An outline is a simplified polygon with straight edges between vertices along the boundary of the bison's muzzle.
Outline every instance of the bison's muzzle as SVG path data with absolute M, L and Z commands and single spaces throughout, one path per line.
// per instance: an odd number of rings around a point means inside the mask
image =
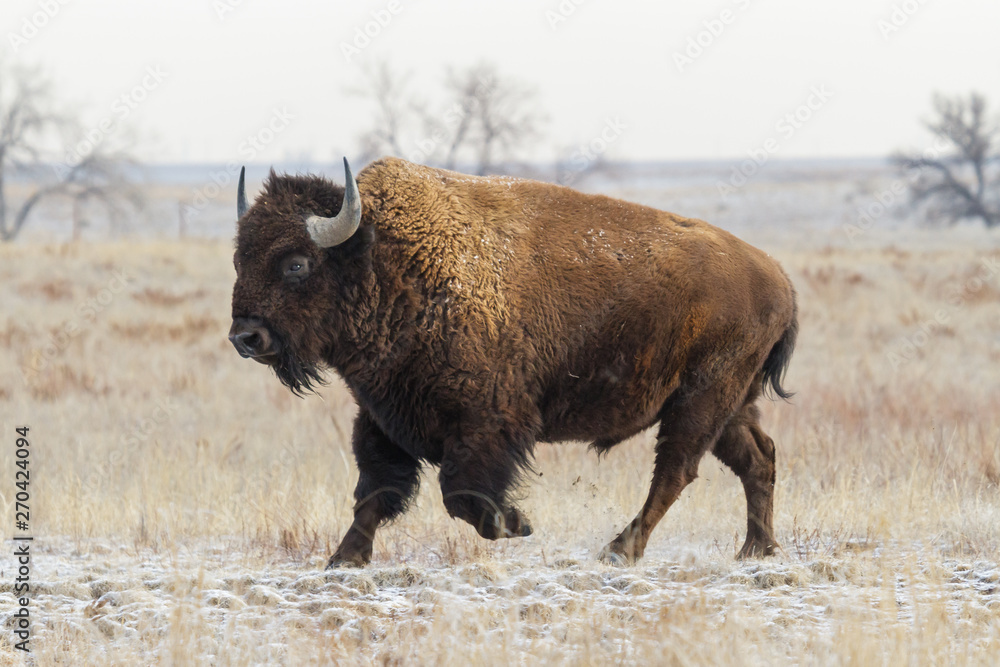
M 234 319 L 229 335 L 229 339 L 242 357 L 251 358 L 261 363 L 268 364 L 277 353 L 271 333 L 259 318 L 244 318 L 240 317 Z

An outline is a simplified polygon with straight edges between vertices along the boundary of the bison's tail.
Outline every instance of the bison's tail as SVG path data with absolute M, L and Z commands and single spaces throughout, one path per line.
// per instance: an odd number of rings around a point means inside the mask
M 794 289 L 792 292 L 793 308 L 791 321 L 779 340 L 775 343 L 762 367 L 761 380 L 765 394 L 771 393 L 787 400 L 793 396 L 795 392 L 787 392 L 781 385 L 784 376 L 791 359 L 794 349 L 798 330 L 797 311 L 797 305 Z

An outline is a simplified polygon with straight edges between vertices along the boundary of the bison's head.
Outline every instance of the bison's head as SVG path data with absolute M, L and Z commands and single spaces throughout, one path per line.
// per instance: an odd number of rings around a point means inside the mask
M 248 205 L 242 170 L 238 190 L 238 229 L 234 262 L 237 276 L 232 297 L 233 323 L 228 337 L 240 355 L 271 366 L 281 381 L 295 393 L 303 393 L 322 381 L 321 366 L 328 363 L 342 325 L 344 300 L 357 291 L 371 234 L 357 233 L 361 222 L 362 208 L 357 185 L 345 158 L 346 186 L 342 188 L 316 176 L 278 176 L 272 171 L 253 207 Z

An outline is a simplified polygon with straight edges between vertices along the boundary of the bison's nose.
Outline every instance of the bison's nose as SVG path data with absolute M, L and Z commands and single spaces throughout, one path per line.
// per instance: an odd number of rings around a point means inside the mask
M 242 357 L 247 358 L 256 358 L 273 354 L 272 339 L 268 330 L 258 318 L 235 318 L 229 334 L 229 339 Z
M 230 336 L 230 340 L 234 345 L 239 353 L 244 357 L 250 357 L 258 355 L 257 350 L 262 339 L 258 333 L 250 331 L 244 331 Z

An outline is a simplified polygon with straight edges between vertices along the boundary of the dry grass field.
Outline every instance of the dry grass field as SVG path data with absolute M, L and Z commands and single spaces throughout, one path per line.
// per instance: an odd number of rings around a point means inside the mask
M 779 447 L 775 526 L 783 551 L 767 561 L 735 562 L 744 529 L 745 505 L 739 481 L 712 458 L 655 532 L 642 563 L 622 569 L 599 564 L 594 556 L 640 508 L 652 468 L 652 433 L 636 437 L 600 461 L 581 444 L 539 445 L 535 478 L 522 505 L 536 529 L 530 538 L 490 543 L 444 513 L 433 470 L 427 473 L 416 507 L 378 534 L 372 566 L 362 570 L 322 571 L 327 557 L 350 522 L 355 471 L 346 439 L 354 412 L 353 400 L 336 379 L 318 396 L 296 399 L 263 367 L 239 358 L 226 339 L 233 274 L 230 244 L 211 241 L 0 246 L 0 444 L 3 553 L 0 557 L 0 664 L 21 664 L 11 640 L 15 426 L 30 425 L 33 558 L 33 657 L 35 665 L 466 664 L 996 664 L 1000 646 L 1000 239 L 985 233 L 953 237 L 943 230 L 909 242 L 828 245 L 824 242 L 770 246 L 799 287 L 801 334 L 786 385 L 798 393 L 791 403 L 766 403 L 763 422 Z

